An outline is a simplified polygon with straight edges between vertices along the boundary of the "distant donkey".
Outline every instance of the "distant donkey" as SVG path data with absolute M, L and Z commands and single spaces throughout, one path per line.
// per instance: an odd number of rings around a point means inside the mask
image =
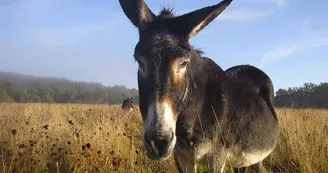
M 124 100 L 122 104 L 122 109 L 126 111 L 130 111 L 129 112 L 133 111 L 134 107 L 134 105 L 133 98 L 128 98 Z
M 180 16 L 174 16 L 170 10 L 164 9 L 157 16 L 151 11 L 143 0 L 118 0 L 125 14 L 129 19 L 139 30 L 139 40 L 134 50 L 134 57 L 139 66 L 138 73 L 138 82 L 140 102 L 139 106 L 144 123 L 142 137 L 145 149 L 149 158 L 156 160 L 165 160 L 173 153 L 179 172 L 196 172 L 196 163 L 207 164 L 210 172 L 223 172 L 226 164 L 231 165 L 236 172 L 243 172 L 247 166 L 254 166 L 257 172 L 265 172 L 262 162 L 275 148 L 278 137 L 278 120 L 272 104 L 268 104 L 253 87 L 233 78 L 209 58 L 201 58 L 195 49 L 190 45 L 189 40 L 212 21 L 230 4 L 232 0 L 225 0 L 215 5 L 203 8 Z

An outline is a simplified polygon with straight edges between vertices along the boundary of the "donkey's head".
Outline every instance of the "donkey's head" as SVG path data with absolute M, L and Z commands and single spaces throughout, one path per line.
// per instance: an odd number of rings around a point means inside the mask
M 199 56 L 189 43 L 189 38 L 195 35 L 206 26 L 226 8 L 230 4 L 232 0 L 225 0 L 218 4 L 200 9 L 180 16 L 175 17 L 169 10 L 164 10 L 157 16 L 151 11 L 143 0 L 119 0 L 121 6 L 125 14 L 130 20 L 139 30 L 139 41 L 136 46 L 134 52 L 134 56 L 139 65 L 138 74 L 138 82 L 140 101 L 140 109 L 144 123 L 144 127 L 142 136 L 144 145 L 150 159 L 165 159 L 169 157 L 175 147 L 176 139 L 175 132 L 177 119 L 188 91 L 189 76 L 192 66 L 196 66 L 194 60 Z

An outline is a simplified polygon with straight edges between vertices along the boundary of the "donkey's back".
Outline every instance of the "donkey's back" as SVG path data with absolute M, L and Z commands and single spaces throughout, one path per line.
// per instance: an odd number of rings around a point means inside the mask
M 248 85 L 258 93 L 261 95 L 264 100 L 268 103 L 274 104 L 274 90 L 272 82 L 269 76 L 261 70 L 253 66 L 249 65 L 238 65 L 231 67 L 226 70 L 226 74 L 230 77 L 236 80 L 237 80 L 245 85 Z

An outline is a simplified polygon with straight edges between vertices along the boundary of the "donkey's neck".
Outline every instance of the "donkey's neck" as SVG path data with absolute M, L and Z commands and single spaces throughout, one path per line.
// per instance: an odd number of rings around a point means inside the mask
M 211 60 L 206 58 L 195 58 L 194 62 L 192 63 L 190 75 L 190 80 L 188 88 L 189 92 L 186 102 L 179 116 L 177 124 L 177 133 L 178 139 L 183 140 L 186 144 L 186 142 L 201 143 L 209 139 L 212 139 L 215 134 L 213 134 L 215 126 L 212 125 L 212 124 L 222 120 L 223 115 L 226 110 L 226 105 L 224 89 L 224 84 L 223 79 L 224 71 Z

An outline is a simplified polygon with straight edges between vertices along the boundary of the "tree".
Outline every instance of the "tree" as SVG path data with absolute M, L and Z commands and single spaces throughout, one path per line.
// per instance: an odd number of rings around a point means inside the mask
M 279 89 L 276 93 L 275 102 L 276 106 L 281 107 L 285 107 L 306 108 L 328 108 L 328 83 L 321 83 L 318 85 L 311 83 L 305 83 L 304 85 L 300 87 L 288 88 L 288 90 L 283 89 Z

